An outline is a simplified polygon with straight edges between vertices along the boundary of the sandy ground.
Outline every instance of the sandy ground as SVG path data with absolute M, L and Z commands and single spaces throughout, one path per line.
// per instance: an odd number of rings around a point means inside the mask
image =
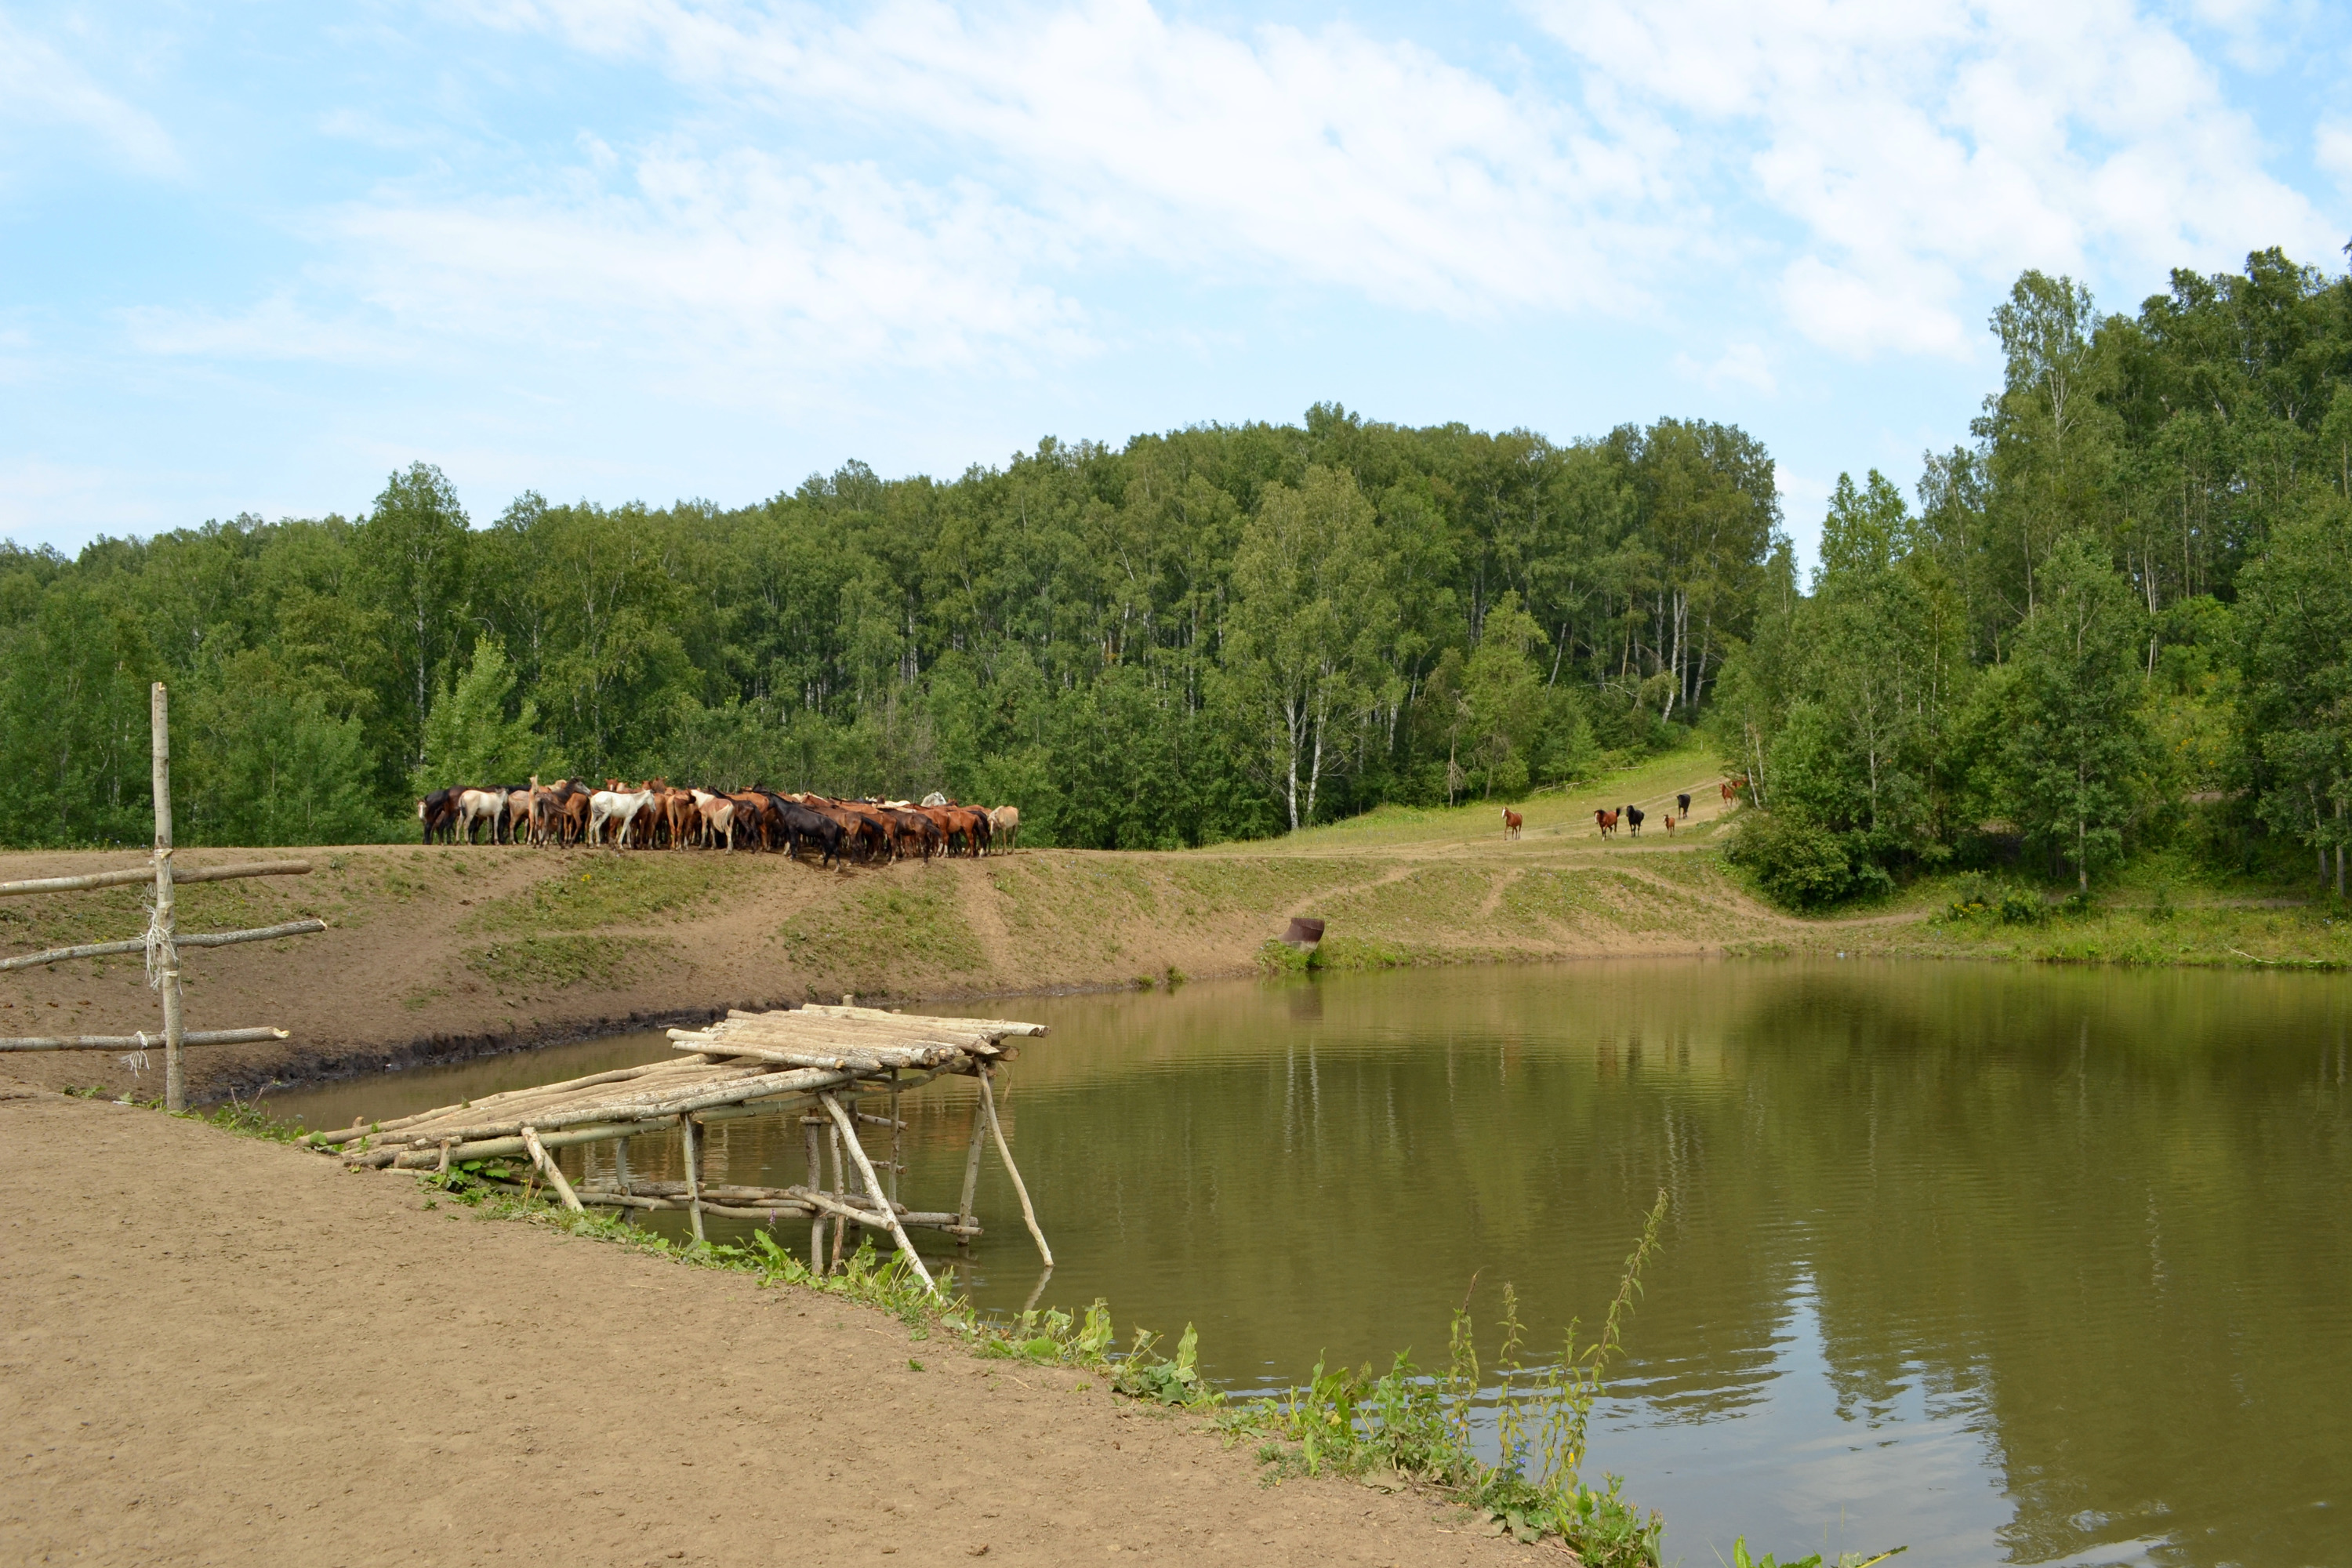
M 1117 1399 L 1077 1373 L 982 1362 L 862 1309 L 427 1202 L 409 1178 L 351 1173 L 318 1156 L 103 1102 L 68 1100 L 0 1083 L 0 1182 L 24 1195 L 0 1225 L 0 1425 L 7 1444 L 0 1497 L 0 1560 L 12 1563 L 672 1563 L 1160 1561 L 1274 1563 L 1504 1563 L 1528 1552 L 1472 1531 L 1437 1500 L 1328 1480 L 1262 1488 L 1255 1463 L 1190 1420 Z

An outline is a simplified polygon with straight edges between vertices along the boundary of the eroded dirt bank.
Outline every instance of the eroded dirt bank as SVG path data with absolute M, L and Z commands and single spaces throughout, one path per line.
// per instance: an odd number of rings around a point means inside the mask
M 41 1199 L 11 1208 L 0 1275 L 0 1425 L 9 1436 L 0 1501 L 0 1559 L 30 1563 L 575 1563 L 990 1562 L 1055 1563 L 1123 1556 L 1234 1563 L 1497 1563 L 1522 1550 L 1451 1529 L 1453 1510 L 1337 1481 L 1261 1488 L 1253 1462 L 1189 1420 L 1118 1401 L 1076 1373 L 980 1361 L 864 1309 L 443 1206 L 429 1211 L 416 1184 L 137 1110 L 0 1087 L 0 1182 Z
M 331 927 L 321 935 L 189 953 L 185 965 L 191 1028 L 277 1025 L 293 1032 L 283 1045 L 193 1048 L 188 1058 L 191 1097 L 202 1101 L 280 1081 L 567 1039 L 851 992 L 883 1004 L 1245 973 L 1294 913 L 1328 919 L 1331 956 L 1343 963 L 1457 962 L 1706 952 L 1803 931 L 1739 893 L 1706 854 L 1706 818 L 1676 840 L 1600 841 L 1563 806 L 1530 807 L 1527 837 L 1507 842 L 1479 818 L 1403 834 L 1307 835 L 1274 845 L 1174 854 L 1045 851 L 870 868 L 826 869 L 771 855 L 396 845 L 283 851 L 183 850 L 185 865 L 302 855 L 317 868 L 310 876 L 193 885 L 180 891 L 182 930 L 246 929 L 315 915 Z M 0 1036 L 112 1034 L 155 1028 L 156 1008 L 137 959 L 87 960 L 0 975 Z M 0 955 L 131 935 L 144 926 L 138 889 L 0 900 Z M 45 1087 L 157 1092 L 160 1060 L 137 1075 L 115 1052 L 9 1057 L 3 1070 Z M 0 852 L 0 880 L 137 865 L 137 852 Z

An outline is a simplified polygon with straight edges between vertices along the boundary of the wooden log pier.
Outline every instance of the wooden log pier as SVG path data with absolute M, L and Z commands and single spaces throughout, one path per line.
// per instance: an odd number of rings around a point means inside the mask
M 992 1077 L 1019 1051 L 1011 1039 L 1045 1035 L 1045 1026 L 1013 1020 L 932 1017 L 851 1005 L 810 1005 L 776 1012 L 735 1012 L 706 1027 L 668 1031 L 677 1057 L 310 1136 L 309 1145 L 359 1167 L 446 1171 L 460 1162 L 520 1160 L 575 1211 L 596 1206 L 686 1212 L 698 1242 L 704 1215 L 810 1221 L 812 1269 L 838 1266 L 851 1226 L 886 1234 L 926 1287 L 938 1288 L 913 1245 L 910 1230 L 938 1231 L 964 1245 L 982 1233 L 972 1205 L 982 1147 L 992 1141 L 1017 1195 L 1024 1223 L 1048 1268 L 1053 1258 L 996 1113 Z M 902 1095 L 950 1074 L 979 1079 L 962 1192 L 956 1210 L 917 1210 L 898 1201 Z M 746 1185 L 705 1173 L 706 1123 L 758 1116 L 797 1119 L 805 1129 L 806 1180 L 790 1186 Z M 626 1140 L 677 1130 L 685 1146 L 684 1180 L 632 1179 L 627 1169 Z M 572 1184 L 557 1165 L 554 1151 L 601 1142 L 614 1144 L 614 1174 Z M 888 1127 L 891 1154 L 879 1167 L 857 1136 L 859 1124 Z M 857 1109 L 864 1095 L 887 1096 L 887 1116 Z

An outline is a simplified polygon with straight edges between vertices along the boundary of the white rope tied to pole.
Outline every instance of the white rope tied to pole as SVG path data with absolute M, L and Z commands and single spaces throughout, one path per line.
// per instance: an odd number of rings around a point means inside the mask
M 163 985 L 165 973 L 161 965 L 160 958 L 163 938 L 159 910 L 152 893 L 142 904 L 149 918 L 142 936 L 146 983 L 150 989 L 160 990 Z
M 137 1031 L 135 1037 L 138 1042 L 138 1047 L 134 1052 L 122 1056 L 120 1059 L 121 1064 L 131 1070 L 135 1079 L 151 1066 L 147 1054 L 147 1037 L 144 1031 Z

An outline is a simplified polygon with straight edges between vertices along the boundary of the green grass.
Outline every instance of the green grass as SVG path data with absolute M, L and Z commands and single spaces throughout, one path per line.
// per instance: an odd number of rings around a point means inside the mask
M 1721 776 L 1723 770 L 1710 747 L 1694 745 L 1652 757 L 1587 783 L 1537 793 L 1518 801 L 1472 801 L 1450 808 L 1386 805 L 1344 820 L 1244 847 L 1250 852 L 1276 857 L 1501 838 L 1500 811 L 1507 803 L 1524 816 L 1526 836 L 1539 837 L 1592 830 L 1591 811 L 1634 802 L 1649 805 L 1700 781 Z M 1221 852 L 1193 851 L 1202 857 Z
M 746 867 L 729 857 L 646 851 L 598 858 L 591 864 L 574 866 L 514 894 L 480 906 L 468 923 L 469 929 L 485 932 L 583 931 L 676 918 L 713 902 L 740 880 Z
M 1355 858 L 1308 859 L 1244 856 L 1229 850 L 1170 857 L 1165 862 L 1168 879 L 1182 898 L 1181 913 L 1192 917 L 1237 912 L 1268 912 L 1286 909 L 1327 889 L 1369 879 L 1380 874 L 1383 862 Z
M 839 903 L 803 911 L 784 924 L 782 934 L 791 959 L 808 973 L 850 978 L 864 988 L 887 987 L 915 971 L 969 973 L 982 968 L 986 958 L 947 880 L 910 880 L 865 888 Z
M 1480 907 L 1504 872 L 1496 868 L 1446 865 L 1420 866 L 1404 877 L 1338 896 L 1318 908 L 1318 912 L 1349 935 L 1394 942 L 1434 942 L 1493 924 L 1492 918 L 1480 914 Z
M 638 937 L 559 934 L 505 938 L 467 955 L 467 966 L 501 988 L 520 986 L 558 987 L 586 984 L 609 987 L 624 984 L 650 964 L 676 966 L 682 957 L 671 942 Z M 422 991 L 404 1001 L 406 1005 L 422 1006 L 433 997 Z

